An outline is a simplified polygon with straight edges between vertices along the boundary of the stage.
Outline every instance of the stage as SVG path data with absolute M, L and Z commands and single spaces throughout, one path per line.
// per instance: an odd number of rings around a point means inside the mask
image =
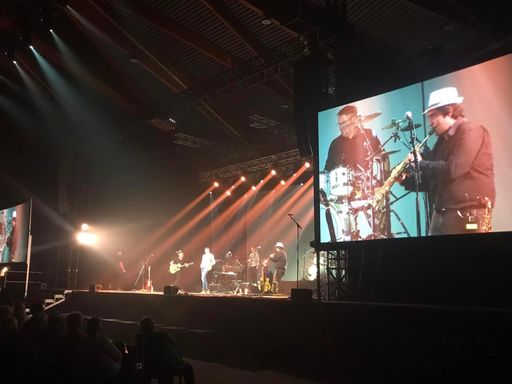
M 58 311 L 64 313 L 78 310 L 88 317 L 97 316 L 103 319 L 105 333 L 116 341 L 132 344 L 141 318 L 149 314 L 154 317 L 158 328 L 167 330 L 177 337 L 179 350 L 189 358 L 255 371 L 273 370 L 323 382 L 361 382 L 384 378 L 409 381 L 436 380 L 451 374 L 484 375 L 483 369 L 500 367 L 506 357 L 510 355 L 512 342 L 512 309 L 498 308 L 359 302 L 335 302 L 293 301 L 284 295 L 270 296 L 215 294 L 179 294 L 171 297 L 160 292 L 86 291 L 66 291 L 63 300 L 47 308 L 48 312 Z

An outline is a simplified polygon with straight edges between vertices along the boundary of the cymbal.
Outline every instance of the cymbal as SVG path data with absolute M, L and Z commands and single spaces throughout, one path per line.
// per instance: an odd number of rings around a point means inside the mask
M 360 116 L 359 119 L 360 123 L 365 123 L 370 121 L 376 118 L 382 114 L 382 112 L 376 112 L 364 116 Z
M 390 151 L 385 151 L 379 152 L 375 155 L 378 156 L 384 157 L 387 156 L 400 152 L 400 150 L 392 150 Z
M 381 150 L 383 151 L 376 152 L 374 156 L 373 156 L 374 158 L 381 157 L 386 157 L 392 154 L 394 154 L 400 152 L 400 150 L 385 151 Z M 369 160 L 373 157 L 371 155 L 364 160 Z
M 391 123 L 381 128 L 383 130 L 387 130 L 395 128 L 399 128 L 402 123 L 406 121 L 407 120 L 397 120 L 393 119 Z
M 409 127 L 409 125 L 405 127 L 400 129 L 400 131 L 405 132 L 413 130 Z M 417 123 L 414 124 L 414 129 L 417 129 L 422 126 L 421 124 Z

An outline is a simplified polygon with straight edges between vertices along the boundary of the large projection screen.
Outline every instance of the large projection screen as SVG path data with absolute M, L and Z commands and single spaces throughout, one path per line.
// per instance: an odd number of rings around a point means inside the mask
M 18 205 L 0 210 L 0 263 L 19 263 L 27 262 L 29 233 L 30 227 L 30 208 L 31 206 L 30 201 Z
M 428 105 L 430 92 L 447 87 L 455 87 L 461 97 L 465 118 L 486 128 L 491 137 L 496 197 L 492 217 L 492 232 L 512 231 L 512 206 L 507 193 L 512 187 L 509 168 L 512 163 L 512 121 L 508 115 L 512 100 L 512 55 L 507 55 L 480 64 L 386 93 L 362 100 L 356 100 L 318 113 L 318 146 L 316 154 L 315 201 L 315 236 L 319 244 L 345 243 L 355 241 L 394 238 L 428 236 L 430 219 L 434 210 L 425 193 L 409 192 L 396 181 L 388 188 L 389 177 L 393 169 L 404 161 L 410 151 L 411 131 L 415 131 L 417 144 L 426 137 L 431 128 L 424 112 Z M 360 124 L 369 138 L 363 144 L 373 152 L 366 168 L 340 165 L 334 166 L 331 160 L 327 163 L 331 143 L 340 136 L 338 112 L 348 105 L 356 106 Z M 439 137 L 434 134 L 425 142 L 427 149 L 432 149 Z M 373 148 L 385 143 L 378 153 Z M 375 136 L 380 143 L 373 142 L 371 136 Z M 406 118 L 407 111 L 412 121 Z M 411 129 L 413 124 L 418 128 Z

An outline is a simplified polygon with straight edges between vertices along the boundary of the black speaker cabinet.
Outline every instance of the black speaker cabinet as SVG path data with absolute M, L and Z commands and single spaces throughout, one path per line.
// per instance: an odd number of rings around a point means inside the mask
M 291 291 L 291 300 L 294 301 L 307 302 L 312 301 L 312 291 L 311 289 L 297 288 L 292 288 Z
M 176 286 L 172 285 L 165 285 L 164 288 L 164 295 L 169 295 L 174 296 L 178 294 L 179 290 L 180 289 Z

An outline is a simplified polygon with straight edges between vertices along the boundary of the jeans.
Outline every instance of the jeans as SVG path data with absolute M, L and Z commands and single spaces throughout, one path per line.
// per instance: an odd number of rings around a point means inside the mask
M 208 284 L 207 277 L 209 270 L 208 268 L 201 268 L 201 275 L 202 289 L 203 291 L 207 291 L 208 289 Z

